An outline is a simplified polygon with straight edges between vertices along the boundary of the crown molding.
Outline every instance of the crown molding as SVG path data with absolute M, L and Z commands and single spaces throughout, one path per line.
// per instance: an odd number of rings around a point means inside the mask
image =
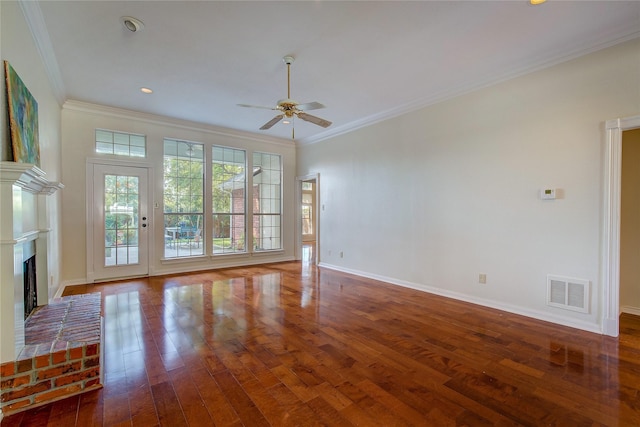
M 599 43 L 578 49 L 570 53 L 548 60 L 515 66 L 498 76 L 490 76 L 484 79 L 470 84 L 462 85 L 452 89 L 407 103 L 357 120 L 342 126 L 337 127 L 297 141 L 299 145 L 309 145 L 342 135 L 377 123 L 409 113 L 485 88 L 528 74 L 548 68 L 629 41 L 640 38 L 640 30 L 633 28 L 622 28 L 606 42 Z
M 279 138 L 226 128 L 164 116 L 107 106 L 95 104 L 74 100 L 68 100 L 62 106 L 63 110 L 76 111 L 88 113 L 104 115 L 117 118 L 135 120 L 151 124 L 169 126 L 182 129 L 212 134 L 263 143 L 272 144 L 290 147 L 295 146 L 294 142 L 288 139 Z
M 18 0 L 19 4 L 25 19 L 43 63 L 47 75 L 52 86 L 53 93 L 59 105 L 63 105 L 66 98 L 66 92 L 58 62 L 55 56 L 53 47 L 41 10 L 37 1 Z

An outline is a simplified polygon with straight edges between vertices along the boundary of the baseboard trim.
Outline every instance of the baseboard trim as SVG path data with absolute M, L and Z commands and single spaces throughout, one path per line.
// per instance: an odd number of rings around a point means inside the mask
M 172 266 L 169 268 L 155 270 L 153 276 L 160 276 L 176 274 L 191 273 L 210 271 L 228 268 L 251 266 L 292 261 L 295 261 L 295 257 L 291 256 L 279 256 L 266 258 L 268 257 L 260 253 L 257 257 L 234 259 L 230 257 L 222 262 L 220 262 L 214 266 L 210 265 L 197 265 L 186 263 L 188 262 L 183 263 L 179 260 L 172 262 L 164 262 L 168 265 Z
M 176 274 L 193 273 L 217 270 L 225 268 L 230 268 L 266 264 L 295 261 L 295 257 L 291 256 L 280 256 L 267 258 L 267 254 L 260 254 L 251 258 L 234 259 L 230 258 L 223 263 L 217 264 L 215 266 L 209 265 L 194 265 L 193 261 L 185 260 L 172 260 L 166 264 L 171 266 L 171 268 L 150 270 L 148 277 L 163 276 Z M 64 281 L 56 292 L 54 297 L 62 297 L 66 287 L 79 285 L 94 284 L 87 278 Z M 126 278 L 111 279 L 114 280 L 121 280 Z M 104 281 L 94 282 L 97 283 L 104 283 Z M 135 276 L 138 277 L 146 277 L 148 276 Z
M 621 312 L 638 316 L 640 316 L 640 308 L 636 307 L 626 306 L 622 306 L 621 308 Z
M 60 298 L 61 298 L 67 285 L 61 284 L 58 288 L 54 295 L 53 299 Z
M 62 297 L 66 288 L 66 287 L 70 286 L 83 285 L 87 284 L 88 282 L 86 278 L 82 279 L 78 279 L 66 281 L 62 282 L 55 293 L 53 298 L 58 298 Z
M 499 310 L 556 324 L 599 334 L 604 333 L 600 325 L 556 315 L 550 313 L 533 310 L 496 301 L 472 296 L 428 285 L 420 284 L 352 269 L 346 268 L 325 263 L 319 263 L 318 267 L 334 270 L 399 286 L 450 298 Z

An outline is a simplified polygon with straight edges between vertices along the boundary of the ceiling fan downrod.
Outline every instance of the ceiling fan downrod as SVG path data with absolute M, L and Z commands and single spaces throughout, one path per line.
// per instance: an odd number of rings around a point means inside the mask
M 287 66 L 287 99 L 291 99 L 290 90 L 290 67 L 291 65 L 294 61 L 295 60 L 293 56 L 285 56 L 284 58 L 283 56 L 283 61 Z

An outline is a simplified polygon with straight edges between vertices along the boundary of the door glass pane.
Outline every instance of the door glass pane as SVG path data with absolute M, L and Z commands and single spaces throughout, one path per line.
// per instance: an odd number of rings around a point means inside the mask
M 139 250 L 138 243 L 139 230 L 138 225 L 139 199 L 139 178 L 134 176 L 114 175 L 105 175 L 104 182 L 104 217 L 105 251 L 104 265 L 106 266 L 138 264 L 138 254 Z

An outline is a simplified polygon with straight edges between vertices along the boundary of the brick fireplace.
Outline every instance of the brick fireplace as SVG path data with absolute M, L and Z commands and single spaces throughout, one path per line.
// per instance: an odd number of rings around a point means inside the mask
M 49 255 L 50 251 L 47 206 L 48 197 L 64 187 L 61 183 L 47 180 L 43 171 L 34 165 L 2 161 L 0 165 L 0 418 L 6 413 L 55 400 L 100 386 L 101 319 L 100 294 L 56 299 L 49 292 Z M 38 307 L 30 316 L 24 309 L 29 305 L 25 298 L 26 283 L 33 288 L 29 292 Z
M 101 338 L 102 334 L 101 309 L 101 297 L 100 293 L 54 298 L 49 304 L 36 310 L 25 322 L 25 344 L 15 360 L 0 364 L 0 404 L 4 413 L 9 413 L 44 404 L 73 395 L 101 387 Z

